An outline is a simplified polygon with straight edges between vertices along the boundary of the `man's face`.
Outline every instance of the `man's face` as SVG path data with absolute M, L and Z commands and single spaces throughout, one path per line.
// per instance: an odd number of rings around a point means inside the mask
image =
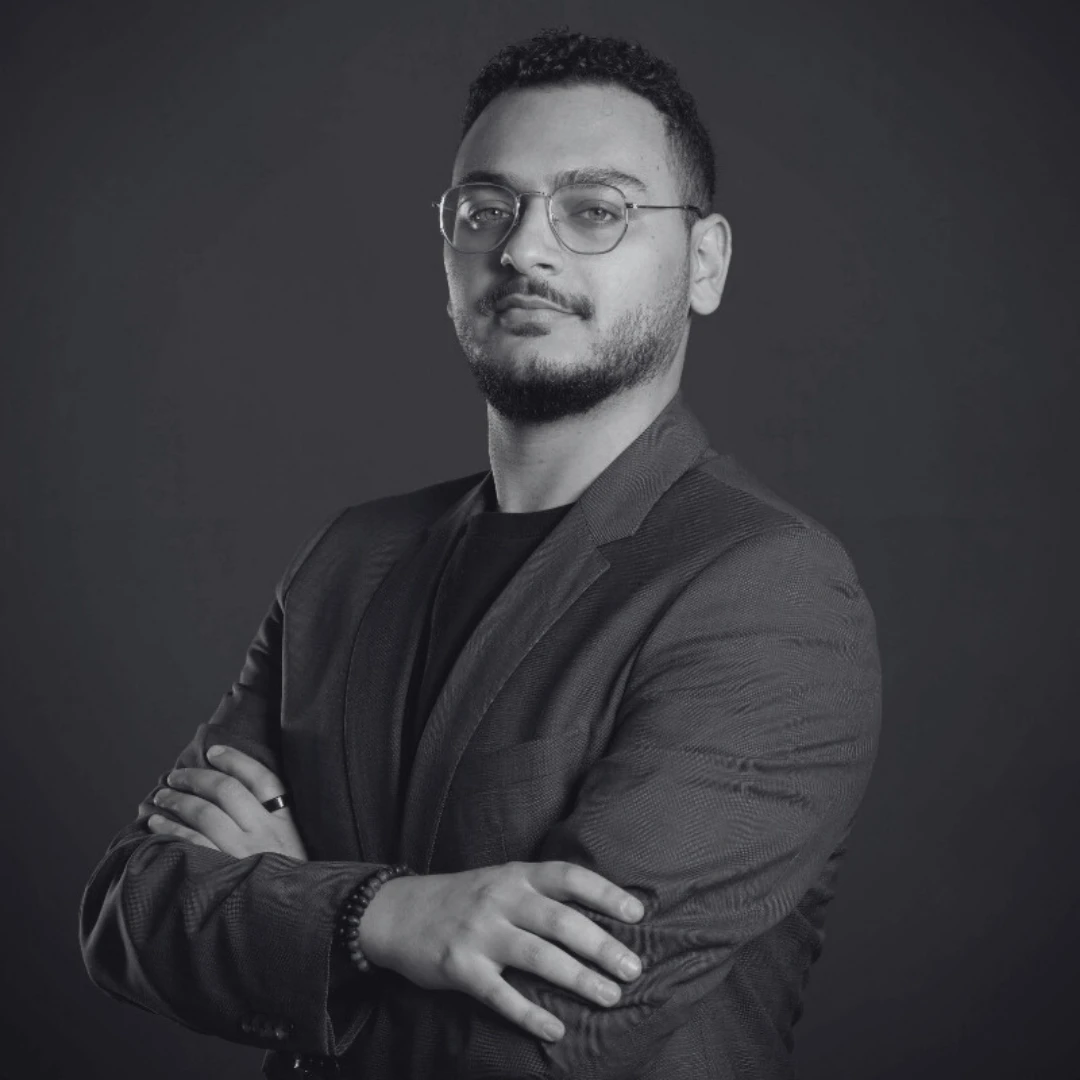
M 482 392 L 495 410 L 513 421 L 547 422 L 585 412 L 611 396 L 663 374 L 680 351 L 688 329 L 690 254 L 685 212 L 674 210 L 630 210 L 630 226 L 615 250 L 601 254 L 577 254 L 560 245 L 549 224 L 545 199 L 533 195 L 523 200 L 519 221 L 508 239 L 492 253 L 465 254 L 443 245 L 451 313 L 460 342 Z M 639 187 L 623 177 L 608 181 L 622 190 L 628 201 L 669 205 L 684 202 L 679 176 L 671 162 L 662 116 L 648 101 L 617 86 L 583 85 L 515 90 L 493 99 L 471 128 L 456 155 L 453 183 L 477 179 L 500 182 L 515 191 L 552 191 L 576 170 L 609 170 L 638 179 Z M 515 294 L 544 298 L 564 311 L 512 306 Z

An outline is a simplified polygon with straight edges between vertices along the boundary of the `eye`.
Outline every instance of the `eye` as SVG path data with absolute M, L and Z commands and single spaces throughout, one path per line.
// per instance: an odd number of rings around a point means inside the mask
M 616 219 L 616 215 L 606 207 L 598 204 L 596 205 L 587 207 L 579 212 L 581 216 L 591 223 L 604 224 Z
M 566 190 L 557 205 L 558 217 L 573 226 L 581 229 L 596 230 L 621 225 L 623 218 L 623 206 L 605 195 L 571 190 Z
M 474 205 L 463 208 L 462 215 L 470 227 L 475 229 L 488 228 L 500 225 L 512 217 L 512 213 L 505 206 L 490 204 L 485 205 Z

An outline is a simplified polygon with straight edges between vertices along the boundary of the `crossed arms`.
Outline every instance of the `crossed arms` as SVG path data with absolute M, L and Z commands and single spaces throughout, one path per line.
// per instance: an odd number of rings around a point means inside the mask
M 536 858 L 576 863 L 633 892 L 645 905 L 645 917 L 633 925 L 568 902 L 642 958 L 643 970 L 614 1008 L 602 1008 L 525 970 L 506 968 L 502 976 L 516 989 L 564 1022 L 566 1037 L 546 1044 L 476 1002 L 416 988 L 468 1070 L 506 1076 L 612 1078 L 638 1073 L 729 971 L 738 948 L 772 928 L 795 908 L 847 835 L 869 778 L 880 728 L 880 677 L 873 617 L 843 548 L 825 534 L 794 524 L 749 538 L 721 553 L 689 582 L 642 643 L 607 751 L 588 772 L 572 811 L 545 835 Z M 331 947 L 336 911 L 353 885 L 376 866 L 352 862 L 303 862 L 271 852 L 240 858 L 148 831 L 145 821 L 155 808 L 144 801 L 138 820 L 117 836 L 87 887 L 81 915 L 81 939 L 90 975 L 105 991 L 205 1032 L 270 1048 L 336 1056 L 348 1049 L 378 1001 L 379 983 L 350 970 Z M 180 766 L 207 767 L 206 745 L 227 740 L 281 775 L 280 746 L 274 738 L 280 699 L 282 616 L 289 575 L 285 576 L 236 687 L 181 755 Z M 270 1018 L 266 1035 L 251 1032 L 253 1015 Z

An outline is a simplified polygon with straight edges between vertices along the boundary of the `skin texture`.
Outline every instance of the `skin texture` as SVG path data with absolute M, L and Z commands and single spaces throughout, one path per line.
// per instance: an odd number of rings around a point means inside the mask
M 490 254 L 464 255 L 444 244 L 449 309 L 468 364 L 488 402 L 488 447 L 501 511 L 541 510 L 573 501 L 647 427 L 678 390 L 692 314 L 707 315 L 719 305 L 731 252 L 729 225 L 718 213 L 692 223 L 678 210 L 632 210 L 629 229 L 615 250 L 601 255 L 574 254 L 560 245 L 549 224 L 544 199 L 526 198 L 520 221 L 502 246 Z M 460 873 L 396 878 L 379 888 L 360 923 L 360 944 L 371 962 L 397 971 L 421 987 L 467 992 L 541 1039 L 558 1039 L 563 1032 L 558 1019 L 529 1001 L 500 976 L 506 966 L 529 970 L 602 1006 L 619 1001 L 619 985 L 580 961 L 628 981 L 640 974 L 640 961 L 613 937 L 562 901 L 573 901 L 632 923 L 644 915 L 634 896 L 587 869 L 565 862 L 513 863 Z M 662 117 L 649 102 L 614 85 L 580 85 L 512 91 L 492 100 L 461 143 L 453 168 L 454 185 L 479 170 L 498 175 L 515 191 L 552 191 L 567 170 L 615 168 L 642 181 L 640 188 L 618 183 L 630 201 L 668 205 L 686 203 L 683 178 L 673 163 Z M 205 769 L 176 769 L 160 799 L 173 818 L 149 819 L 149 829 L 240 856 L 271 850 L 307 859 L 289 810 L 268 813 L 259 803 L 283 792 L 279 778 L 239 751 L 229 750 Z M 564 311 L 496 310 L 495 303 L 516 293 L 544 297 Z
M 307 855 L 289 808 L 266 811 L 261 803 L 284 793 L 284 785 L 273 772 L 251 757 L 231 747 L 210 747 L 208 756 L 215 768 L 177 768 L 168 775 L 168 786 L 155 793 L 154 803 L 176 816 L 153 815 L 147 823 L 152 832 L 175 836 L 192 843 L 220 850 L 237 858 L 264 852 L 285 854 L 300 861 L 307 861 Z
M 639 899 L 594 872 L 566 862 L 515 863 L 464 872 L 393 879 L 379 889 L 361 921 L 361 948 L 372 963 L 395 970 L 426 989 L 452 989 L 467 992 L 540 1038 L 554 1041 L 565 1033 L 558 1019 L 530 1002 L 500 976 L 506 965 L 529 970 L 600 1005 L 611 1006 L 620 999 L 619 985 L 574 959 L 575 953 L 622 980 L 631 980 L 641 973 L 640 959 L 604 930 L 559 900 L 571 900 L 631 923 L 645 914 Z M 268 812 L 260 803 L 285 791 L 280 779 L 270 770 L 238 749 L 221 747 L 207 753 L 214 767 L 173 769 L 153 801 L 174 816 L 152 815 L 148 820 L 149 831 L 222 851 L 237 858 L 273 851 L 306 862 L 306 853 L 289 808 Z
M 526 198 L 517 226 L 502 246 L 489 254 L 463 254 L 444 244 L 450 315 L 469 366 L 488 402 L 489 455 L 501 510 L 540 510 L 573 501 L 669 402 L 680 383 L 692 313 L 707 315 L 719 305 L 730 257 L 730 229 L 721 215 L 713 214 L 687 228 L 688 214 L 678 210 L 631 210 L 630 228 L 614 251 L 597 255 L 575 254 L 561 245 L 550 227 L 543 198 Z M 629 201 L 669 205 L 685 203 L 684 180 L 672 158 L 662 115 L 648 101 L 613 84 L 519 89 L 492 100 L 463 140 L 454 163 L 452 184 L 482 173 L 501 177 L 514 191 L 552 191 L 562 172 L 590 167 L 612 168 L 642 180 L 643 190 L 619 183 Z M 518 310 L 493 311 L 493 301 L 515 292 L 542 297 L 568 309 L 569 313 Z

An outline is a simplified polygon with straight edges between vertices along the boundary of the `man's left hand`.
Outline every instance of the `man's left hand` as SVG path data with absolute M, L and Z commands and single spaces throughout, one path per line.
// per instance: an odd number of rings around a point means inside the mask
M 179 821 L 155 814 L 148 819 L 148 827 L 152 832 L 175 836 L 201 846 L 208 846 L 239 858 L 266 852 L 280 853 L 305 862 L 308 857 L 289 808 L 268 811 L 261 803 L 284 793 L 284 785 L 272 771 L 248 755 L 231 747 L 213 747 L 217 754 L 207 754 L 213 768 L 177 768 L 167 776 L 168 787 L 159 789 L 153 802 L 171 812 Z

